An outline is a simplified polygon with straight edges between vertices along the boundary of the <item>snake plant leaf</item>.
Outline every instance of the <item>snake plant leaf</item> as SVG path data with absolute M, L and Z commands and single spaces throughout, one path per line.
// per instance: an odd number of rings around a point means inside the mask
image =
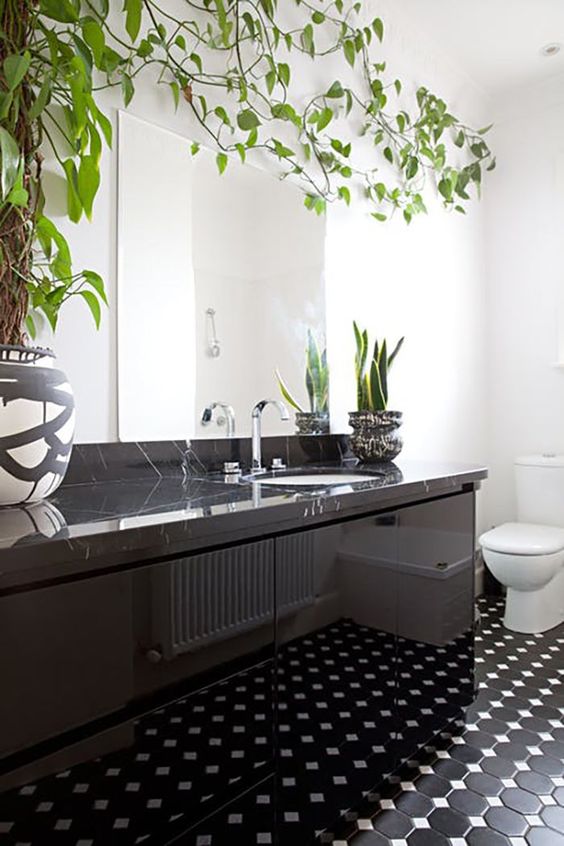
M 373 359 L 373 360 L 378 361 L 379 361 L 380 354 L 379 347 L 379 343 L 377 339 L 376 338 L 374 346 Z
M 394 360 L 401 349 L 404 343 L 405 337 L 403 337 L 397 342 L 396 346 L 391 354 L 388 359 L 388 370 L 392 365 Z
M 361 381 L 361 391 L 360 395 L 361 397 L 359 405 L 359 410 L 370 410 L 372 406 L 372 401 L 371 388 L 369 374 L 365 374 Z
M 276 370 L 275 375 L 278 383 L 279 389 L 282 395 L 287 402 L 295 409 L 302 414 L 303 410 L 302 407 L 296 402 L 290 393 L 283 380 L 278 370 Z
M 384 409 L 387 405 L 388 397 L 388 387 L 387 383 L 388 367 L 387 342 L 385 338 L 382 343 L 378 359 L 373 359 L 377 363 L 380 379 L 381 392 L 384 402 Z
M 310 409 L 312 413 L 316 411 L 317 399 L 316 395 L 315 382 L 314 376 L 310 366 L 306 364 L 305 379 L 305 383 L 309 401 Z
M 373 360 L 371 365 L 370 374 L 370 400 L 371 398 L 370 409 L 373 411 L 381 411 L 386 409 L 387 401 L 383 391 L 383 387 L 381 381 L 381 372 L 377 362 Z

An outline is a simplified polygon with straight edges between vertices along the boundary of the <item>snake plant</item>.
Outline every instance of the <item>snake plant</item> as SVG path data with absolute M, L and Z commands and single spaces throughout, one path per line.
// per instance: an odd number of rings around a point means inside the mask
M 369 349 L 369 342 L 367 329 L 361 332 L 356 322 L 353 322 L 356 343 L 355 370 L 357 385 L 357 402 L 359 411 L 386 411 L 388 401 L 388 373 L 404 342 L 403 336 L 398 342 L 392 352 L 388 355 L 388 348 L 386 338 L 380 343 L 376 340 L 371 359 L 368 361 Z
M 327 362 L 327 348 L 321 350 L 312 332 L 308 329 L 306 357 L 305 384 L 309 400 L 309 404 L 311 413 L 328 413 L 329 372 Z M 276 376 L 281 394 L 290 405 L 300 413 L 304 413 L 305 409 L 296 401 L 285 384 L 278 370 Z

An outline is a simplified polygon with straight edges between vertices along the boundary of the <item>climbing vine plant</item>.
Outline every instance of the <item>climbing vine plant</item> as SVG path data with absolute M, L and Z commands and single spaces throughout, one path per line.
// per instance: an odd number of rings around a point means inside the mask
M 98 325 L 105 296 L 103 280 L 93 270 L 74 271 L 69 245 L 46 211 L 42 177 L 43 154 L 53 157 L 66 181 L 68 218 L 74 222 L 91 217 L 99 184 L 102 147 L 112 145 L 112 124 L 100 105 L 100 91 L 117 87 L 126 107 L 133 99 L 140 74 L 147 72 L 155 84 L 165 87 L 173 108 L 189 110 L 202 138 L 216 150 L 218 171 L 224 172 L 232 154 L 245 162 L 251 154 L 275 157 L 281 176 L 290 176 L 302 184 L 306 206 L 321 215 L 332 200 L 350 204 L 354 191 L 363 190 L 377 221 L 399 211 L 407 222 L 425 210 L 424 189 L 429 180 L 435 183 L 445 205 L 463 213 L 473 187 L 479 191 L 484 171 L 496 164 L 484 137 L 487 129 L 473 130 L 451 113 L 446 102 L 423 86 L 407 98 L 400 80 L 390 76 L 378 52 L 385 33 L 381 18 L 366 19 L 367 3 L 324 0 L 127 0 L 120 8 L 106 0 L 2 0 L 0 18 L 0 344 L 18 344 L 35 335 L 36 315 L 41 312 L 55 329 L 61 306 L 72 297 L 83 297 Z M 321 64 L 330 56 L 331 75 L 309 99 L 298 93 L 296 64 L 312 60 Z

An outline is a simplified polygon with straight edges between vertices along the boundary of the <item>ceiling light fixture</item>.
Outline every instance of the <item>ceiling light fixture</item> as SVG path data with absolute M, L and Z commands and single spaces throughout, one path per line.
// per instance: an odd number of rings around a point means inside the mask
M 562 44 L 557 42 L 545 44 L 541 49 L 541 55 L 547 57 L 551 57 L 557 55 L 562 49 Z

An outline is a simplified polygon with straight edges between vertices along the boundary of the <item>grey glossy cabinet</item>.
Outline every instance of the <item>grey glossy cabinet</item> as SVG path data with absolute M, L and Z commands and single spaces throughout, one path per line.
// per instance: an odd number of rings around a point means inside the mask
M 277 621 L 276 691 L 278 712 L 279 752 L 277 759 L 278 836 L 280 845 L 317 842 L 315 833 L 340 827 L 339 814 L 356 805 L 366 792 L 374 789 L 470 703 L 474 692 L 473 661 L 474 502 L 472 493 L 420 504 L 316 530 L 309 535 L 308 578 L 314 587 L 308 601 L 290 617 L 280 616 Z M 286 578 L 285 560 L 276 547 L 277 582 Z
M 323 832 L 339 831 L 344 811 L 354 806 L 469 703 L 473 695 L 473 600 L 474 494 L 464 493 L 301 531 L 14 596 L 0 597 L 0 633 L 13 650 L 0 656 L 0 670 L 10 686 L 0 705 L 0 818 L 14 822 L 3 843 L 66 844 L 69 840 L 129 846 L 144 837 L 149 844 L 229 846 L 234 842 L 304 846 L 323 841 Z M 65 840 L 55 827 L 60 819 L 69 821 Z M 50 768 L 66 774 L 39 777 Z M 35 814 L 38 801 L 50 811 Z

